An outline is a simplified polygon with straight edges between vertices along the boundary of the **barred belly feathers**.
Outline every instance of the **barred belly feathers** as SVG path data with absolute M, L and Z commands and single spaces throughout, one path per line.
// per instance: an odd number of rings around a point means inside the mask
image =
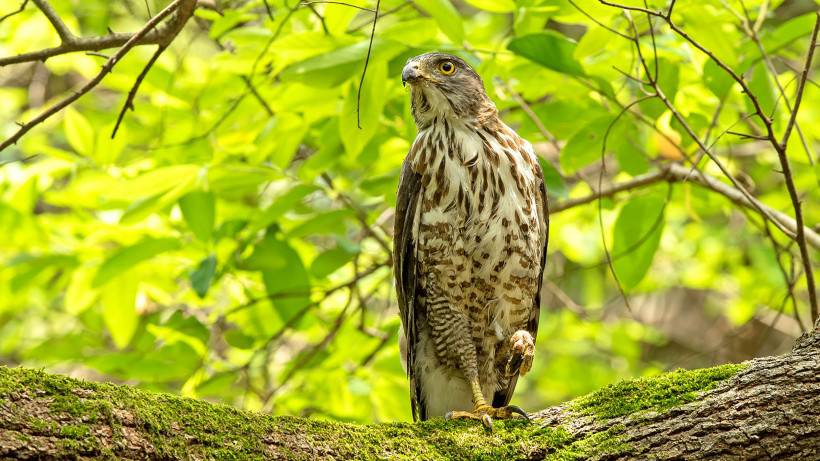
M 429 53 L 409 60 L 401 78 L 411 86 L 412 107 L 418 134 L 404 163 L 398 194 L 394 240 L 396 280 L 403 328 L 400 340 L 404 364 L 410 377 L 413 418 L 422 420 L 437 416 L 478 419 L 491 428 L 493 418 L 506 418 L 527 413 L 509 404 L 518 376 L 527 373 L 532 365 L 539 310 L 539 296 L 548 240 L 548 212 L 543 175 L 530 144 L 500 120 L 494 104 L 488 99 L 479 76 L 462 59 L 442 53 Z

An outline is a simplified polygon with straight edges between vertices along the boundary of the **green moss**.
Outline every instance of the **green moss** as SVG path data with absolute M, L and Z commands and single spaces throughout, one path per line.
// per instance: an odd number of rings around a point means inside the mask
M 746 366 L 742 364 L 729 364 L 711 368 L 692 370 L 678 370 L 654 377 L 625 381 L 605 387 L 593 393 L 575 400 L 570 407 L 577 411 L 603 419 L 607 419 L 626 415 L 639 411 L 653 411 L 662 412 L 671 408 L 696 400 L 699 394 L 712 388 L 718 383 L 733 376 Z
M 81 439 L 88 436 L 90 432 L 89 427 L 82 425 L 78 425 L 66 424 L 61 426 L 60 427 L 59 434 L 63 437 L 74 439 Z
M 616 455 L 624 452 L 629 448 L 628 444 L 624 443 L 621 437 L 625 430 L 624 425 L 616 425 L 606 430 L 591 434 L 590 436 L 577 440 L 555 452 L 547 456 L 547 459 L 559 461 L 579 461 L 601 456 L 606 455 Z
M 156 458 L 198 458 L 246 460 L 279 457 L 290 459 L 308 459 L 331 456 L 336 458 L 416 460 L 460 459 L 471 460 L 515 459 L 543 457 L 560 460 L 583 459 L 626 450 L 622 441 L 623 427 L 617 426 L 582 437 L 573 434 L 565 427 L 547 427 L 518 420 L 497 422 L 494 432 L 488 434 L 480 425 L 470 421 L 446 421 L 438 419 L 417 424 L 397 423 L 393 424 L 361 425 L 287 417 L 274 417 L 246 412 L 230 407 L 167 394 L 154 393 L 128 387 L 86 382 L 23 368 L 8 369 L 0 367 L 0 399 L 24 391 L 27 395 L 49 399 L 49 408 L 61 424 L 29 418 L 30 427 L 41 433 L 60 436 L 63 446 L 76 448 L 95 456 L 116 457 L 116 443 L 97 438 L 103 431 L 96 430 L 98 426 L 111 426 L 115 440 L 123 437 L 118 414 L 129 414 L 129 425 L 154 449 Z M 610 418 L 644 410 L 660 411 L 695 399 L 698 393 L 735 374 L 742 366 L 731 365 L 688 372 L 679 371 L 657 377 L 624 382 L 608 387 L 570 403 L 569 407 L 581 415 Z M 294 453 L 286 448 L 295 441 L 301 450 Z

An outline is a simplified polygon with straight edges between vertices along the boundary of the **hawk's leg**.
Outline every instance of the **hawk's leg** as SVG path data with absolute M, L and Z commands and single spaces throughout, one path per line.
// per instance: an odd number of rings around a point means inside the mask
M 506 377 L 512 377 L 517 373 L 522 376 L 531 370 L 535 349 L 534 340 L 531 334 L 525 330 L 518 330 L 513 334 L 509 340 L 510 354 L 504 370 Z
M 477 374 L 472 379 L 468 377 L 471 386 L 474 409 L 471 411 L 451 411 L 444 417 L 447 419 L 473 419 L 480 420 L 487 429 L 492 430 L 493 426 L 492 419 L 510 419 L 518 415 L 529 420 L 527 413 L 517 406 L 511 405 L 497 408 L 487 404 L 482 392 L 479 380 Z

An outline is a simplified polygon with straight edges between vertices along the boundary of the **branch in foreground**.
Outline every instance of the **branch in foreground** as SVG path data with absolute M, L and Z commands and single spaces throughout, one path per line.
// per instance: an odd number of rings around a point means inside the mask
M 490 435 L 473 422 L 435 420 L 418 424 L 357 425 L 288 417 L 270 417 L 191 399 L 108 384 L 89 383 L 33 370 L 0 368 L 0 456 L 18 459 L 111 457 L 135 459 L 457 459 L 711 459 L 816 459 L 820 436 L 820 336 L 817 331 L 801 338 L 791 354 L 695 371 L 678 371 L 652 378 L 622 382 L 567 403 L 535 413 L 533 423 L 518 421 L 500 422 Z
M 61 39 L 61 44 L 58 46 L 12 56 L 0 57 L 0 67 L 26 62 L 43 61 L 55 56 L 74 52 L 89 51 L 93 52 L 123 46 L 133 38 L 136 33 L 112 33 L 104 36 L 90 37 L 78 37 L 72 34 L 64 23 L 45 0 L 38 0 L 34 2 L 41 10 L 54 27 Z M 158 44 L 166 40 L 168 36 L 174 34 L 175 29 L 182 26 L 181 21 L 173 21 L 164 27 L 153 29 L 141 36 L 136 45 Z
M 192 12 L 196 5 L 196 0 L 175 0 L 152 18 L 137 32 L 130 37 L 106 62 L 98 74 L 81 88 L 50 107 L 29 122 L 21 125 L 15 133 L 0 144 L 0 151 L 14 144 L 26 133 L 38 124 L 43 122 L 50 117 L 71 104 L 99 84 L 104 78 L 130 49 L 143 41 L 152 31 L 156 31 L 155 27 L 167 17 L 178 9 L 183 13 L 175 17 L 180 18 L 179 27 L 182 27 L 190 15 L 184 16 L 185 12 Z M 170 24 L 177 24 L 177 21 L 171 21 Z M 163 36 L 163 41 L 168 37 Z

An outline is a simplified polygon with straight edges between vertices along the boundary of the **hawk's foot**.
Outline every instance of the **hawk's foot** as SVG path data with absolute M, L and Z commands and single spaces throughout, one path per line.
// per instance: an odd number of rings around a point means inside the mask
M 517 330 L 510 338 L 511 355 L 506 365 L 505 372 L 507 376 L 512 376 L 517 372 L 522 376 L 529 372 L 532 366 L 535 349 L 534 340 L 531 334 L 525 330 Z
M 527 413 L 519 407 L 512 405 L 497 408 L 486 404 L 479 405 L 472 411 L 459 411 L 455 410 L 447 413 L 445 419 L 449 420 L 454 419 L 467 419 L 480 420 L 485 428 L 492 431 L 493 427 L 492 419 L 512 419 L 517 415 L 527 420 L 530 419 Z

